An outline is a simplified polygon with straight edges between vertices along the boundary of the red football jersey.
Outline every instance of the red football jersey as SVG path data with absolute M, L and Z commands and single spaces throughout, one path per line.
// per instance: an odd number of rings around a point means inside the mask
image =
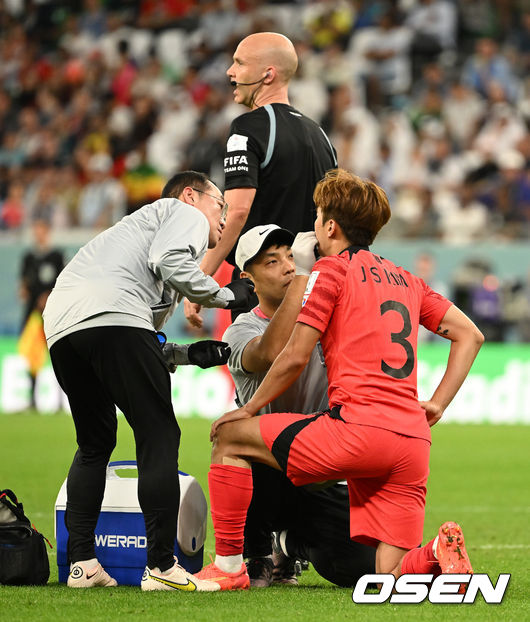
M 328 373 L 330 407 L 342 404 L 341 415 L 346 421 L 379 427 L 410 436 L 430 440 L 430 431 L 424 411 L 419 405 L 417 395 L 417 339 L 419 323 L 432 331 L 436 331 L 451 302 L 435 292 L 421 279 L 366 249 L 352 248 L 338 255 L 322 258 L 315 264 L 304 298 L 304 305 L 297 320 L 322 332 L 321 340 Z

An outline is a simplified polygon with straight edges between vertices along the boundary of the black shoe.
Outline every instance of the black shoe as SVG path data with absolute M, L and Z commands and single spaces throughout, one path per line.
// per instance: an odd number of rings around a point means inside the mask
M 298 581 L 295 568 L 296 560 L 286 556 L 282 553 L 281 555 L 273 554 L 273 558 L 275 561 L 275 566 L 273 572 L 273 584 L 280 584 L 298 586 Z
M 298 585 L 298 581 L 296 577 L 296 564 L 297 560 L 286 555 L 283 551 L 280 544 L 280 532 L 274 532 L 272 542 L 273 552 L 272 559 L 274 563 L 273 578 L 273 582 L 276 584 L 293 585 Z
M 268 557 L 258 557 L 254 558 L 250 558 L 247 563 L 247 568 L 250 579 L 250 587 L 262 588 L 269 587 L 273 581 L 273 573 L 274 565 L 272 559 Z

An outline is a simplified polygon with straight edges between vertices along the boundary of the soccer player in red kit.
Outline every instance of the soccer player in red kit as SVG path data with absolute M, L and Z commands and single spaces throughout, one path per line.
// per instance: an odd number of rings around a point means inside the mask
M 340 169 L 328 173 L 317 185 L 313 196 L 318 209 L 314 236 L 306 233 L 306 244 L 293 245 L 298 278 L 307 280 L 303 306 L 290 340 L 275 361 L 257 391 L 245 406 L 222 416 L 212 426 L 213 449 L 209 483 L 216 542 L 216 560 L 199 573 L 200 578 L 218 582 L 222 589 L 248 588 L 248 579 L 242 559 L 244 521 L 252 493 L 251 461 L 258 461 L 284 471 L 295 485 L 347 479 L 350 497 L 350 535 L 354 540 L 376 547 L 376 573 L 473 573 L 459 525 L 450 521 L 441 526 L 437 537 L 421 548 L 430 444 L 430 427 L 438 421 L 465 379 L 483 341 L 483 335 L 461 311 L 411 273 L 370 251 L 368 246 L 391 216 L 387 198 L 380 187 Z M 321 343 L 328 372 L 330 411 L 308 415 L 289 413 L 255 416 L 259 409 L 284 391 L 299 376 L 317 342 Z M 420 324 L 452 341 L 445 375 L 428 402 L 417 401 L 417 333 Z M 313 250 L 317 241 L 321 259 L 314 264 Z

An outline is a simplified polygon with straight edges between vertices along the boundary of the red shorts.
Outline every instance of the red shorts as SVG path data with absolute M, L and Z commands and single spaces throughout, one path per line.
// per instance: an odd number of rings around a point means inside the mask
M 408 549 L 418 546 L 422 540 L 430 444 L 427 440 L 406 436 L 381 428 L 351 423 L 324 413 L 305 415 L 291 413 L 266 414 L 260 417 L 260 429 L 263 440 L 291 481 L 297 486 L 332 479 L 347 479 L 350 498 L 350 536 L 356 541 L 374 546 L 381 542 Z

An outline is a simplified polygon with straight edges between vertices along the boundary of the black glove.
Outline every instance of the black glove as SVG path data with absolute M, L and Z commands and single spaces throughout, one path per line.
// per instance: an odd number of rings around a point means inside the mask
M 226 285 L 226 288 L 231 290 L 235 296 L 234 300 L 229 301 L 225 308 L 228 309 L 238 309 L 240 308 L 247 309 L 251 306 L 252 298 L 254 291 L 254 286 L 251 280 L 247 278 L 242 279 L 237 279 Z
M 189 365 L 188 351 L 189 347 L 187 344 L 181 345 L 171 342 L 163 343 L 162 350 L 163 357 L 169 372 L 174 373 L 179 365 Z
M 204 369 L 214 366 L 226 364 L 232 350 L 226 342 L 211 340 L 203 340 L 189 345 L 188 352 L 188 356 L 190 364 L 196 365 Z

